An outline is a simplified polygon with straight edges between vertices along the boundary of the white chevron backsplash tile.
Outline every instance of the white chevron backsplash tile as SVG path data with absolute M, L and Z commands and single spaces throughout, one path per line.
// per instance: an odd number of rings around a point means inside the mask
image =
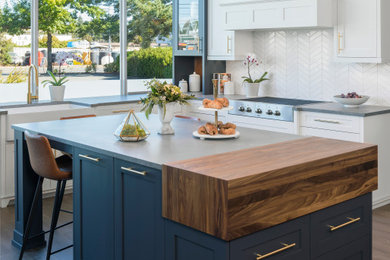
M 332 101 L 334 95 L 353 91 L 370 96 L 369 104 L 390 105 L 390 64 L 365 64 L 341 63 L 333 61 L 333 31 L 328 29 L 311 31 L 307 30 L 298 30 L 254 32 L 254 53 L 262 63 L 255 71 L 257 77 L 266 70 L 270 72 L 271 80 L 262 85 L 266 90 L 266 94 L 279 97 L 310 99 Z M 238 93 L 244 94 L 241 78 L 246 72 L 242 62 L 236 61 L 227 63 L 227 71 L 231 73 Z

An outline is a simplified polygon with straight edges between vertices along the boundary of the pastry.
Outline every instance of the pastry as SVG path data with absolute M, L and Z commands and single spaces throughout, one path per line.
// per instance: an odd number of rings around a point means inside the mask
M 202 103 L 205 108 L 208 108 L 208 104 L 212 101 L 209 99 L 204 99 Z
M 223 105 L 219 102 L 215 100 L 212 100 L 212 101 L 208 103 L 207 108 L 220 109 L 224 108 L 223 107 Z
M 212 135 L 217 135 L 218 133 L 218 129 L 214 124 L 208 123 L 205 126 L 205 127 L 207 134 Z
M 219 133 L 223 135 L 234 135 L 236 132 L 237 131 L 233 128 L 229 128 L 225 129 L 227 128 L 223 128 L 219 130 Z
M 218 127 L 221 129 L 227 129 L 231 128 L 236 129 L 236 125 L 232 123 L 225 123 L 227 124 L 223 124 L 219 125 L 218 123 Z
M 201 126 L 200 128 L 199 126 L 198 133 L 202 135 L 206 135 L 207 133 L 205 126 Z
M 229 105 L 229 100 L 228 99 L 224 97 L 225 98 L 217 98 L 216 100 L 222 104 L 224 108 L 225 107 L 228 107 Z

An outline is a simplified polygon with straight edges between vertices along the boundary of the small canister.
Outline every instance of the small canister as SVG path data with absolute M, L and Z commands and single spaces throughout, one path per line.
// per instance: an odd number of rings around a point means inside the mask
M 199 92 L 201 91 L 200 86 L 200 75 L 195 72 L 189 76 L 189 86 L 190 92 Z
M 182 93 L 187 93 L 188 91 L 188 82 L 186 80 L 182 79 L 183 80 L 179 81 L 179 88 L 180 88 Z
M 224 83 L 224 94 L 227 95 L 233 95 L 235 94 L 234 83 L 235 82 L 229 81 L 228 81 Z

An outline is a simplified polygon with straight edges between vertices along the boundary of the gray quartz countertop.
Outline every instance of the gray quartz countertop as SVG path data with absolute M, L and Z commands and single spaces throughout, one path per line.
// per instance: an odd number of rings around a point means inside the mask
M 14 128 L 20 130 L 28 130 L 37 133 L 46 135 L 51 139 L 79 147 L 84 148 L 110 156 L 155 168 L 160 170 L 164 163 L 235 151 L 250 148 L 302 138 L 301 136 L 243 128 L 237 128 L 241 135 L 238 139 L 222 140 L 200 140 L 193 137 L 192 134 L 203 122 L 199 122 L 187 119 L 175 118 L 172 123 L 172 125 L 176 131 L 175 135 L 163 136 L 159 135 L 157 131 L 160 125 L 157 115 L 151 115 L 149 120 L 146 120 L 143 114 L 139 114 L 140 118 L 151 132 L 151 136 L 144 141 L 133 143 L 126 143 L 118 141 L 113 133 L 123 119 L 124 115 L 117 115 L 61 121 L 54 121 L 22 124 L 14 125 Z
M 135 103 L 139 102 L 140 98 L 146 97 L 146 92 L 142 92 L 140 93 L 136 93 L 125 96 L 116 95 L 112 96 L 91 97 L 81 98 L 74 98 L 59 102 L 41 101 L 32 104 L 28 104 L 25 102 L 20 102 L 0 103 L 0 114 L 7 114 L 7 110 L 11 108 L 31 106 L 37 106 L 57 104 L 73 104 L 90 107 L 94 107 L 110 105 L 114 105 Z M 204 95 L 201 93 L 187 93 L 192 94 L 199 100 L 203 100 L 205 98 L 213 98 L 212 95 Z M 220 97 L 226 97 L 231 100 L 236 99 L 241 99 L 246 97 L 242 95 L 220 95 Z
M 318 103 L 300 106 L 295 108 L 298 111 L 317 112 L 321 113 L 336 114 L 363 117 L 373 116 L 383 114 L 390 113 L 390 107 L 383 106 L 363 105 L 358 107 L 352 108 L 347 108 L 340 104 L 332 102 L 325 103 Z

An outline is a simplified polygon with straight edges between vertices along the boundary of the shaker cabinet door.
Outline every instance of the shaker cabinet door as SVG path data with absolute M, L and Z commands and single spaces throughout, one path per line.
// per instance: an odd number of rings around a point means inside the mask
M 378 0 L 338 0 L 338 18 L 336 35 L 336 43 L 337 57 L 352 58 L 374 58 L 379 56 L 378 49 L 378 30 L 381 30 L 378 26 L 379 21 L 378 6 Z
M 114 190 L 113 167 L 113 158 L 90 151 L 82 149 L 75 148 L 73 159 L 74 165 L 73 177 L 74 185 L 74 259 L 114 259 Z
M 157 170 L 120 160 L 115 160 L 115 207 L 116 242 L 116 259 L 120 259 L 155 260 L 164 259 L 164 221 L 162 217 L 161 176 L 161 172 Z

